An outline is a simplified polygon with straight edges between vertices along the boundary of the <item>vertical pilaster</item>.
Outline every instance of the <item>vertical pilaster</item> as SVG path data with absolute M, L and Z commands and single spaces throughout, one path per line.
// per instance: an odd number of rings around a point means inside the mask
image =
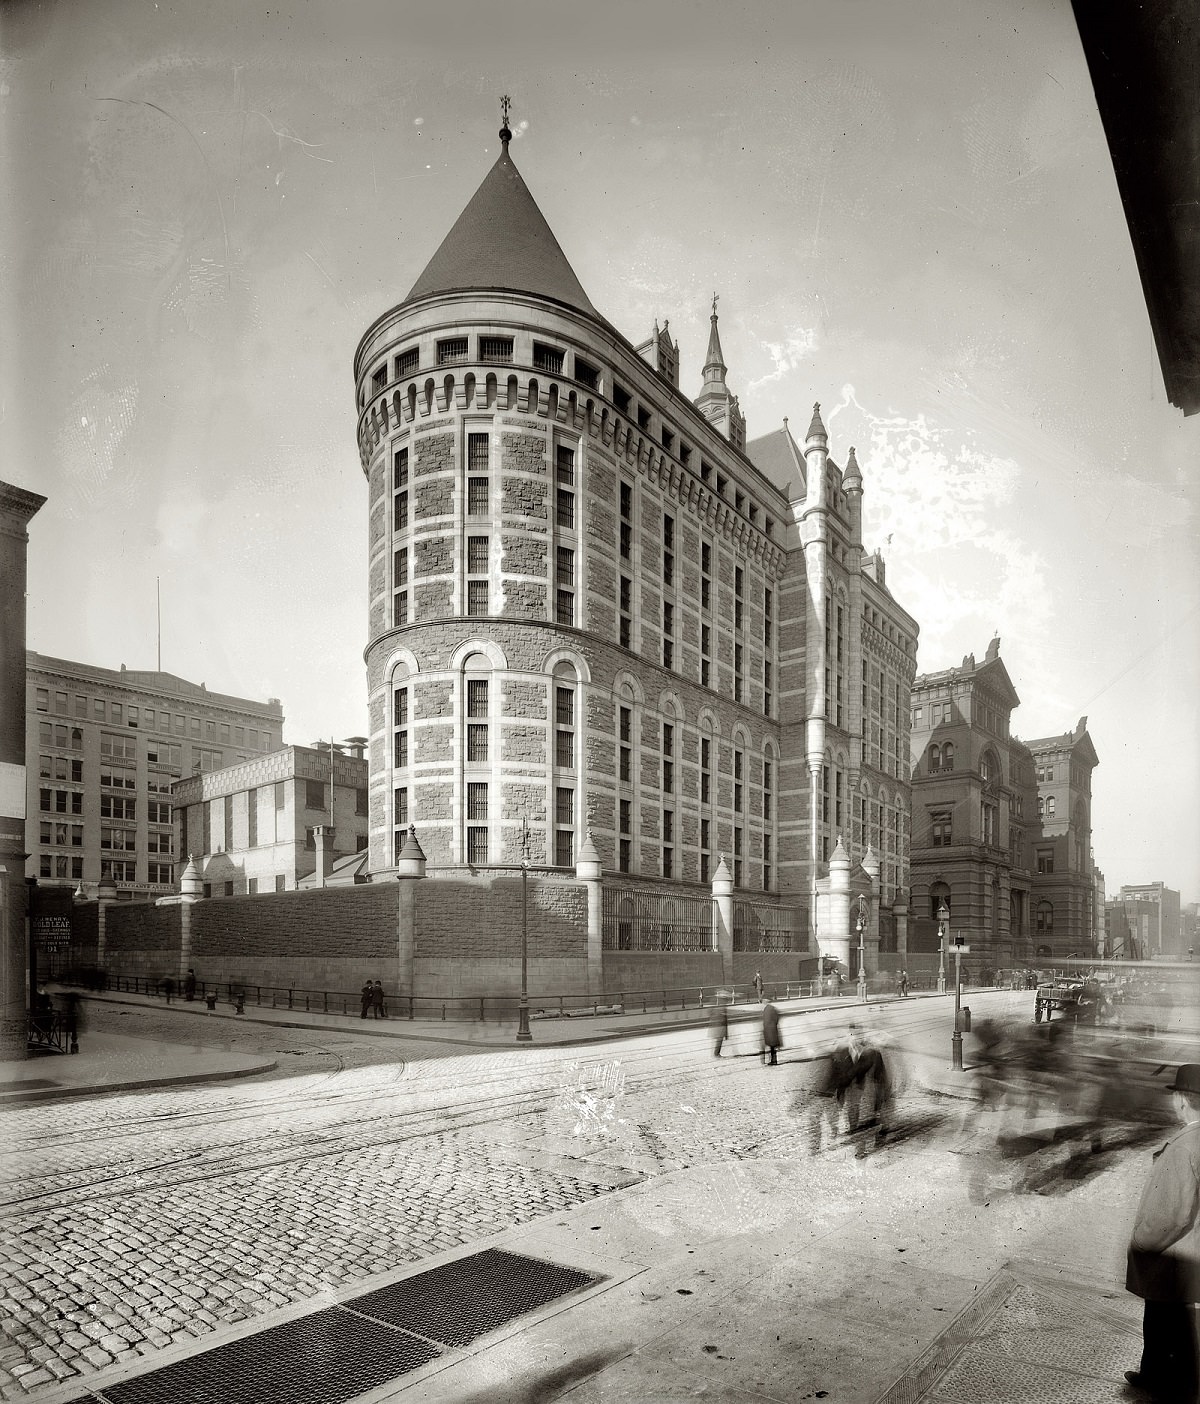
M 415 989 L 416 881 L 425 877 L 426 858 L 416 836 L 415 827 L 409 827 L 397 864 L 398 897 L 397 910 L 397 996 L 412 996 Z
M 576 878 L 586 884 L 587 900 L 587 991 L 589 995 L 599 995 L 603 990 L 602 901 L 602 871 L 600 857 L 589 829 L 586 834 L 576 862 Z

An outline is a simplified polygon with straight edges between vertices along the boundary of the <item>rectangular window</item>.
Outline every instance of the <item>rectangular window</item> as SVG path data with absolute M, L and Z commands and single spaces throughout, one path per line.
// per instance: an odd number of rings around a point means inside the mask
M 394 689 L 393 710 L 393 725 L 400 727 L 408 726 L 409 717 L 409 704 L 408 691 L 406 687 Z
M 470 580 L 468 584 L 467 615 L 475 617 L 487 616 L 489 612 L 489 589 L 487 580 Z
M 387 383 L 387 368 L 386 363 L 378 368 L 373 374 L 371 380 L 373 394 L 381 392 L 385 387 Z
M 408 491 L 402 491 L 394 498 L 394 531 L 398 532 L 407 529 L 409 523 L 408 502 Z
M 632 579 L 621 575 L 619 584 L 620 634 L 620 645 L 624 648 L 631 648 L 632 622 Z
M 469 349 L 467 337 L 455 337 L 439 340 L 436 344 L 436 356 L 438 365 L 444 365 L 464 362 L 468 359 Z
M 486 718 L 489 714 L 489 685 L 487 679 L 476 679 L 468 678 L 467 683 L 467 716 L 471 718 Z
M 514 342 L 512 337 L 480 336 L 479 341 L 479 361 L 494 364 L 512 364 L 514 351 Z
M 701 738 L 701 782 L 700 803 L 706 805 L 711 802 L 711 742 L 709 738 Z
M 408 583 L 408 547 L 402 547 L 394 551 L 393 564 L 394 569 L 393 580 L 393 589 L 404 589 Z
M 487 475 L 489 466 L 489 435 L 485 432 L 472 432 L 467 435 L 467 466 L 468 474 Z
M 409 820 L 408 787 L 397 787 L 394 791 L 394 824 L 400 826 L 407 827 Z
M 562 826 L 571 826 L 574 822 L 574 790 L 570 788 L 556 787 L 555 818 L 556 824 Z
M 472 516 L 483 516 L 488 514 L 490 490 L 488 477 L 474 476 L 468 478 L 468 490 L 467 513 Z
M 469 826 L 467 830 L 467 861 L 470 866 L 475 867 L 486 865 L 488 861 L 488 828 L 481 826 Z
M 394 750 L 393 763 L 395 769 L 406 768 L 409 762 L 408 737 L 407 731 L 400 731 L 395 734 L 394 741 Z
M 597 369 L 576 355 L 575 360 L 575 378 L 589 388 L 594 390 L 598 389 L 599 379 Z
M 35 704 L 37 712 L 49 712 L 50 707 L 49 700 L 49 690 L 46 688 L 37 688 L 35 691 Z M 99 707 L 103 708 L 103 703 L 101 702 Z
M 740 751 L 735 751 L 733 759 L 733 774 L 734 778 L 733 797 L 733 807 L 736 812 L 741 812 L 743 808 L 743 784 L 744 754 Z
M 623 559 L 630 559 L 632 552 L 632 513 L 633 491 L 632 485 L 622 480 L 620 484 L 620 527 L 619 544 L 620 554 Z
M 326 790 L 324 782 L 312 780 L 305 780 L 305 808 L 309 810 L 324 810 L 326 806 Z
M 467 784 L 467 817 L 469 821 L 486 822 L 488 818 L 488 782 L 472 782 Z
M 414 375 L 419 369 L 420 364 L 419 347 L 411 347 L 400 353 L 395 359 L 395 379 Z
M 556 731 L 555 748 L 555 763 L 558 768 L 568 770 L 574 768 L 574 755 L 573 751 L 574 735 L 572 731 L 560 729 Z
M 399 489 L 407 487 L 409 479 L 409 449 L 405 447 L 395 450 L 393 461 L 393 489 Z
M 632 715 L 631 709 L 622 706 L 619 710 L 619 780 L 624 783 L 631 783 L 632 777 L 632 747 L 631 743 Z
M 399 590 L 393 597 L 393 626 L 398 627 L 408 623 L 408 590 Z
M 545 371 L 555 375 L 560 375 L 563 369 L 564 359 L 564 352 L 554 347 L 535 341 L 533 345 L 533 362 L 535 369 Z
M 570 626 L 574 625 L 575 577 L 575 553 L 570 547 L 558 546 L 556 554 L 557 572 L 556 621 L 560 624 Z
M 488 762 L 489 742 L 489 727 L 485 724 L 469 723 L 467 727 L 467 761 L 471 763 L 484 763 Z

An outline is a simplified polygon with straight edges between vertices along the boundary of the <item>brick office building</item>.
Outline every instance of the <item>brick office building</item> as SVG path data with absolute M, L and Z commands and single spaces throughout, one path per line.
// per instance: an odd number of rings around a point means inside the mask
M 525 853 L 535 869 L 571 868 L 590 834 L 608 878 L 675 898 L 706 898 L 723 856 L 738 896 L 789 912 L 791 949 L 849 953 L 848 883 L 873 898 L 867 947 L 903 945 L 908 877 L 908 723 L 918 626 L 888 592 L 882 558 L 863 549 L 863 481 L 852 448 L 835 463 L 818 407 L 801 444 L 786 428 L 749 442 L 740 405 L 727 384 L 714 303 L 702 385 L 694 402 L 680 389 L 678 348 L 665 325 L 636 347 L 603 318 L 584 291 L 512 161 L 505 128 L 501 155 L 404 300 L 370 325 L 354 356 L 361 461 L 369 486 L 370 864 L 376 872 L 396 862 L 408 826 L 415 825 L 431 870 L 517 866 Z M 621 944 L 642 939 L 631 921 Z

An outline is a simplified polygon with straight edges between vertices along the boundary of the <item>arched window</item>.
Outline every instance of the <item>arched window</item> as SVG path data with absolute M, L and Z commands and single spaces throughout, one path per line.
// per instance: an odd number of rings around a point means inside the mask
M 954 746 L 952 742 L 947 742 L 943 744 L 942 753 L 942 769 L 948 771 L 954 771 Z
M 1046 798 L 1045 813 L 1046 818 L 1056 818 L 1056 799 L 1053 795 Z
M 929 763 L 928 767 L 930 772 L 938 772 L 941 768 L 941 747 L 937 744 L 932 744 L 929 749 Z
M 989 749 L 983 753 L 980 762 L 980 777 L 984 784 L 994 783 L 998 778 L 998 768 L 994 752 Z
M 1052 934 L 1054 927 L 1054 916 L 1052 904 L 1047 901 L 1040 901 L 1036 909 L 1035 920 L 1036 933 L 1041 934 Z

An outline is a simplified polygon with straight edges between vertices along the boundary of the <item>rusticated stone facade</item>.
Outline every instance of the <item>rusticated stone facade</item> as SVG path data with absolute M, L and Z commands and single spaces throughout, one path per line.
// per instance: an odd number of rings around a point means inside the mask
M 663 332 L 636 349 L 596 313 L 515 170 L 505 142 L 503 155 L 405 300 L 372 323 L 355 353 L 360 455 L 374 503 L 380 480 L 391 484 L 371 522 L 367 667 L 371 706 L 370 854 L 374 872 L 394 865 L 407 828 L 414 824 L 431 868 L 476 871 L 528 860 L 541 867 L 571 868 L 589 830 L 606 869 L 657 879 L 660 887 L 707 891 L 723 854 L 738 891 L 816 910 L 838 835 L 853 861 L 879 854 L 877 878 L 855 868 L 851 885 L 870 894 L 873 942 L 908 888 L 908 689 L 915 671 L 917 626 L 887 592 L 882 559 L 862 549 L 862 480 L 852 452 L 839 468 L 818 412 L 801 446 L 784 430 L 746 446 L 743 414 L 726 387 L 714 312 L 702 393 L 694 403 L 679 391 L 677 350 Z M 843 954 L 848 932 L 816 932 L 820 949 Z M 886 660 L 864 642 L 872 628 L 886 641 Z

